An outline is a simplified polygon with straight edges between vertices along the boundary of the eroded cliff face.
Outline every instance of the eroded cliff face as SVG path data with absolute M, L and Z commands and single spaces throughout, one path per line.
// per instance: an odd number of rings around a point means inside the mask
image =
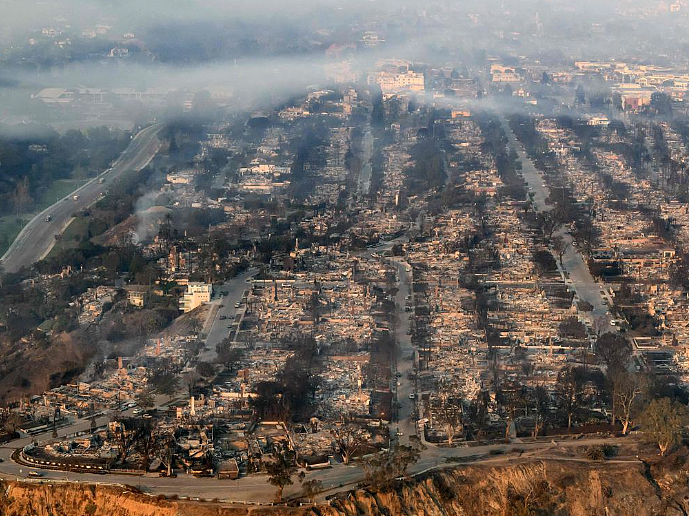
M 0 516 L 289 516 L 527 516 L 618 516 L 685 515 L 689 513 L 689 477 L 686 456 L 676 456 L 657 463 L 572 460 L 537 461 L 489 466 L 469 466 L 433 472 L 416 481 L 402 483 L 388 490 L 357 490 L 342 494 L 330 502 L 311 507 L 224 507 L 220 504 L 174 501 L 148 496 L 126 488 L 77 484 L 43 484 L 8 482 L 0 486 Z
M 174 516 L 178 512 L 172 503 L 151 498 L 122 489 L 92 485 L 64 484 L 40 484 L 16 482 L 3 483 L 3 495 L 0 501 L 0 515 L 7 516 L 33 515 L 40 516 L 67 516 L 109 514 L 116 516 Z
M 326 506 L 320 506 L 312 509 L 313 515 L 326 516 L 385 515 L 392 516 L 613 516 L 686 515 L 689 508 L 689 495 L 687 471 L 684 465 L 674 464 L 671 473 L 662 467 L 651 466 L 645 463 L 619 463 L 570 460 L 564 461 L 536 462 L 495 467 L 475 466 L 435 472 L 412 484 L 401 485 L 390 491 L 376 492 L 361 490 L 351 492 Z
M 2 482 L 0 486 L 0 516 L 250 516 L 302 516 L 307 509 L 283 507 L 224 507 L 220 504 L 177 501 L 168 500 L 150 496 L 129 489 L 110 486 L 79 484 L 45 484 L 22 482 Z

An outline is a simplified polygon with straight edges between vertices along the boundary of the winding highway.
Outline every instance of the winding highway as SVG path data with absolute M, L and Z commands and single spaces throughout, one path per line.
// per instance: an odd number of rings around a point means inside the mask
M 127 172 L 133 170 L 138 171 L 144 168 L 153 159 L 160 147 L 160 142 L 157 136 L 162 128 L 162 124 L 155 124 L 142 130 L 134 136 L 130 144 L 116 161 L 113 166 L 37 215 L 24 227 L 2 258 L 1 263 L 6 272 L 13 273 L 47 256 L 55 242 L 55 237 L 63 232 L 69 224 L 74 213 L 89 207 L 99 199 L 102 193 L 115 183 Z

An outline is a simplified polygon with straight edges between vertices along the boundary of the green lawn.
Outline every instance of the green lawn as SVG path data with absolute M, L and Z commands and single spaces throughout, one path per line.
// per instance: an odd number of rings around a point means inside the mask
M 47 257 L 49 258 L 54 256 L 61 251 L 78 247 L 83 238 L 87 236 L 90 217 L 77 217 L 71 221 L 61 236 L 56 242 Z
M 87 181 L 84 180 L 63 179 L 55 181 L 40 195 L 32 205 L 32 211 L 20 214 L 19 218 L 14 214 L 0 217 L 0 257 L 4 254 L 21 230 L 22 227 L 37 214 L 53 204 L 58 200 L 68 195 Z
M 49 188 L 47 188 L 37 200 L 35 214 L 50 206 L 60 199 L 68 195 L 82 185 L 88 181 L 86 180 L 63 179 L 63 180 L 54 181 Z
M 22 214 L 18 220 L 15 214 L 0 217 L 0 256 L 4 254 L 21 230 L 24 224 L 32 218 L 32 215 Z

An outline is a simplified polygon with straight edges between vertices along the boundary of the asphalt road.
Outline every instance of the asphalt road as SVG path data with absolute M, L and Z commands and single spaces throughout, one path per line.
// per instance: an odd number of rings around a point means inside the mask
M 156 476 L 104 475 L 34 469 L 15 463 L 9 458 L 15 449 L 25 446 L 34 440 L 49 440 L 50 431 L 39 436 L 22 438 L 0 447 L 0 479 L 25 478 L 31 470 L 42 472 L 41 481 L 60 481 L 134 485 L 151 494 L 177 495 L 181 497 L 215 499 L 227 501 L 268 503 L 274 500 L 275 488 L 268 484 L 266 475 L 253 475 L 236 480 L 201 479 L 181 473 L 178 478 L 161 478 Z M 411 277 L 406 270 L 407 264 L 401 261 L 392 261 L 398 269 L 399 289 L 396 299 L 398 318 L 397 334 L 399 345 L 398 370 L 401 374 L 397 388 L 400 405 L 397 429 L 403 431 L 400 441 L 406 444 L 415 431 L 414 401 L 409 399 L 409 394 L 414 393 L 414 385 L 406 375 L 414 367 L 411 358 L 414 349 L 407 333 L 409 327 L 408 312 L 404 311 L 405 297 L 411 294 Z M 556 448 L 588 445 L 612 442 L 607 439 L 553 441 L 545 439 L 535 443 L 499 444 L 474 447 L 447 447 L 428 445 L 420 459 L 411 469 L 411 473 L 420 473 L 431 469 L 454 466 L 448 459 L 463 459 L 468 462 L 485 461 L 491 452 L 500 451 L 506 453 L 517 447 L 526 454 L 537 452 L 546 458 L 548 451 Z M 222 305 L 216 313 L 206 342 L 207 348 L 199 358 L 208 361 L 215 359 L 215 345 L 226 337 L 236 314 L 235 303 L 240 300 L 256 270 L 249 270 L 217 288 L 229 294 L 215 302 Z M 355 464 L 308 472 L 306 479 L 320 479 L 326 491 L 320 498 L 337 491 L 351 489 L 364 478 L 363 470 Z M 572 248 L 573 259 L 565 258 L 565 267 L 581 289 L 587 282 L 585 275 L 579 278 L 576 271 L 583 266 L 582 273 L 588 271 L 578 252 Z M 80 420 L 58 432 L 61 436 L 88 429 L 91 421 Z M 536 178 L 536 183 L 526 179 L 538 193 L 536 199 L 548 197 L 544 183 L 538 185 L 537 180 L 540 174 L 535 175 L 527 173 L 531 179 Z M 299 482 L 285 489 L 285 498 L 296 496 L 301 490 Z M 402 239 L 397 239 L 365 253 L 383 252 Z M 598 287 L 592 279 L 591 295 L 600 294 Z M 105 415 L 98 419 L 98 424 L 105 424 L 111 416 Z M 152 138 L 140 148 L 138 153 L 145 152 Z M 519 154 L 525 167 L 531 162 Z M 510 458 L 497 458 L 490 461 L 508 461 Z M 522 146 L 514 145 L 519 152 Z
M 601 287 L 594 279 L 590 273 L 588 266 L 574 243 L 574 240 L 565 226 L 555 234 L 562 237 L 565 243 L 569 245 L 563 257 L 562 267 L 567 274 L 569 283 L 579 298 L 590 303 L 595 308 L 587 315 L 592 322 L 598 320 L 601 332 L 616 331 L 615 327 L 610 325 L 611 316 L 604 296 L 601 291 Z M 507 123 L 503 121 L 505 131 L 511 145 L 516 151 L 522 164 L 521 175 L 528 185 L 529 191 L 533 196 L 533 203 L 536 210 L 542 212 L 550 210 L 552 206 L 546 205 L 546 199 L 551 195 L 540 171 L 538 171 L 522 145 L 516 138 Z
M 405 312 L 404 307 L 407 302 L 406 297 L 411 295 L 411 273 L 407 271 L 408 264 L 402 261 L 390 260 L 397 268 L 399 281 L 398 286 L 398 292 L 395 299 L 397 316 L 396 339 L 398 344 L 397 355 L 397 371 L 400 375 L 396 382 L 397 401 L 399 405 L 397 417 L 397 424 L 394 428 L 396 433 L 402 432 L 398 437 L 401 444 L 409 444 L 409 437 L 416 434 L 416 417 L 415 410 L 416 392 L 414 382 L 408 377 L 413 370 L 413 357 L 415 349 L 411 342 L 411 336 L 407 334 L 411 326 L 409 318 L 413 312 Z M 410 395 L 414 396 L 414 399 L 410 399 Z
M 150 494 L 176 495 L 193 499 L 203 498 L 242 503 L 269 503 L 274 500 L 275 488 L 268 484 L 266 475 L 252 475 L 236 480 L 209 478 L 199 478 L 179 472 L 177 478 L 162 478 L 155 475 L 136 476 L 117 474 L 104 475 L 47 470 L 26 467 L 11 460 L 13 451 L 34 441 L 42 442 L 51 441 L 50 430 L 41 435 L 21 438 L 0 447 L 0 479 L 25 479 L 30 471 L 40 471 L 40 482 L 74 482 L 133 485 Z M 618 440 L 606 439 L 569 440 L 556 442 L 546 439 L 533 443 L 497 444 L 473 447 L 447 447 L 428 444 L 417 463 L 411 467 L 410 473 L 417 474 L 433 469 L 456 466 L 454 459 L 466 463 L 490 461 L 508 462 L 517 456 L 493 458 L 488 455 L 497 451 L 508 453 L 516 447 L 526 454 L 535 453 L 547 459 L 550 450 L 562 447 L 580 446 L 605 443 Z M 402 374 L 397 387 L 400 405 L 398 429 L 402 431 L 401 442 L 406 444 L 415 431 L 414 401 L 409 399 L 409 394 L 414 393 L 414 385 L 406 376 L 413 366 L 410 357 L 413 351 L 410 337 L 406 333 L 409 327 L 408 312 L 404 311 L 405 297 L 410 294 L 411 279 L 404 262 L 394 260 L 399 276 L 399 290 L 396 298 L 399 320 L 397 335 L 399 342 L 398 371 Z M 218 288 L 229 294 L 217 302 L 222 304 L 215 316 L 207 341 L 208 349 L 199 359 L 211 361 L 215 358 L 215 345 L 225 338 L 235 313 L 234 303 L 241 298 L 250 278 L 258 272 L 250 269 Z M 354 488 L 364 477 L 364 471 L 356 464 L 339 464 L 331 468 L 308 472 L 306 479 L 318 479 L 323 483 L 324 493 L 318 497 L 321 501 L 328 494 Z M 63 436 L 90 429 L 90 420 L 82 419 L 58 431 Z M 298 496 L 302 488 L 297 481 L 285 489 L 285 498 Z M 368 254 L 388 250 L 395 243 L 403 240 L 400 238 L 364 252 Z M 107 423 L 111 416 L 107 413 L 96 420 L 99 425 Z M 219 319 L 224 314 L 228 319 Z
M 251 503 L 269 503 L 274 500 L 275 488 L 267 482 L 267 475 L 252 475 L 235 480 L 211 478 L 199 478 L 179 472 L 177 478 L 167 478 L 154 475 L 138 476 L 134 475 L 110 474 L 105 475 L 49 470 L 28 467 L 12 461 L 11 456 L 15 449 L 26 446 L 36 439 L 39 443 L 52 440 L 49 431 L 38 436 L 21 438 L 0 447 L 0 478 L 8 480 L 26 479 L 30 471 L 41 472 L 40 482 L 73 482 L 130 485 L 138 487 L 148 494 L 195 498 L 218 499 L 226 502 Z M 549 459 L 550 451 L 558 449 L 620 442 L 619 438 L 602 438 L 554 441 L 549 437 L 539 441 L 515 444 L 498 444 L 470 447 L 447 447 L 428 445 L 417 463 L 410 468 L 410 474 L 417 474 L 434 469 L 459 465 L 453 459 L 466 463 L 492 461 L 509 462 L 509 457 L 492 458 L 489 454 L 497 452 L 508 453 L 518 448 L 525 455 L 538 453 L 538 458 Z M 364 471 L 356 464 L 345 465 L 340 464 L 332 468 L 307 472 L 306 479 L 319 479 L 326 491 L 318 498 L 322 499 L 328 494 L 351 489 L 364 478 Z M 90 429 L 90 421 L 83 419 L 58 431 L 61 436 Z M 294 484 L 285 488 L 285 499 L 299 495 L 302 486 L 295 480 Z M 99 425 L 105 424 L 111 417 L 107 414 L 97 419 Z
M 361 168 L 358 185 L 357 187 L 359 195 L 367 195 L 369 192 L 372 173 L 372 164 L 371 160 L 373 151 L 373 146 L 374 140 L 368 125 L 362 141 L 363 153 L 362 160 L 363 164 Z
M 254 268 L 244 272 L 222 285 L 213 287 L 216 292 L 227 292 L 227 295 L 220 297 L 213 302 L 220 306 L 216 313 L 210 330 L 206 339 L 206 349 L 199 354 L 198 360 L 213 363 L 217 356 L 215 348 L 223 340 L 228 336 L 230 330 L 229 328 L 235 320 L 236 316 L 241 316 L 246 307 L 243 305 L 239 308 L 235 308 L 235 304 L 242 299 L 244 291 L 249 289 L 251 285 L 250 281 L 259 271 Z
M 61 234 L 67 227 L 74 213 L 86 208 L 96 202 L 104 191 L 116 182 L 125 173 L 132 170 L 140 170 L 146 166 L 160 149 L 160 143 L 157 136 L 162 127 L 159 123 L 148 127 L 138 133 L 112 167 L 34 217 L 23 229 L 2 258 L 2 265 L 6 272 L 15 272 L 45 257 L 51 250 L 55 242 L 55 236 Z M 78 200 L 74 200 L 73 195 L 78 195 Z M 45 220 L 49 214 L 51 221 Z

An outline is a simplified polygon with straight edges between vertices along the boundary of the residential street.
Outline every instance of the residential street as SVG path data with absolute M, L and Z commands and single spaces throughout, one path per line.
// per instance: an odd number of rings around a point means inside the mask
M 234 307 L 236 303 L 241 301 L 245 290 L 250 289 L 250 280 L 258 273 L 258 269 L 251 269 L 242 273 L 224 284 L 214 287 L 214 293 L 217 298 L 212 302 L 219 307 L 215 312 L 213 318 L 212 325 L 206 339 L 206 349 L 201 352 L 198 357 L 198 361 L 213 362 L 217 355 L 216 350 L 216 346 L 229 335 L 230 327 L 238 315 L 241 317 L 246 307 L 243 305 L 238 308 Z M 220 292 L 227 292 L 226 296 L 219 296 Z
M 589 316 L 592 322 L 596 320 L 601 321 L 601 334 L 610 331 L 616 331 L 615 327 L 610 325 L 610 313 L 604 297 L 601 292 L 601 288 L 591 275 L 588 267 L 577 247 L 573 244 L 574 240 L 565 225 L 556 234 L 564 239 L 565 243 L 569 245 L 563 258 L 563 268 L 566 273 L 568 282 L 572 287 L 579 298 L 590 303 L 594 308 Z M 541 172 L 537 170 L 533 162 L 527 154 L 522 144 L 516 139 L 507 122 L 503 119 L 503 126 L 508 137 L 510 145 L 515 149 L 522 164 L 521 174 L 528 185 L 529 192 L 533 194 L 533 203 L 536 210 L 542 212 L 550 210 L 552 206 L 546 205 L 546 199 L 550 196 L 550 191 L 546 185 Z
M 236 480 L 220 480 L 213 478 L 199 478 L 181 473 L 176 479 L 149 475 L 141 476 L 116 474 L 104 475 L 35 469 L 43 474 L 41 481 L 70 481 L 134 485 L 151 494 L 177 495 L 181 497 L 214 499 L 242 503 L 271 503 L 274 498 L 275 488 L 268 484 L 266 475 L 253 475 Z M 398 436 L 402 444 L 408 444 L 410 435 L 415 434 L 416 415 L 414 409 L 415 399 L 410 399 L 410 393 L 416 397 L 415 386 L 408 373 L 413 370 L 413 348 L 408 331 L 410 326 L 409 313 L 404 308 L 411 293 L 411 274 L 406 263 L 397 259 L 391 259 L 398 271 L 399 289 L 395 298 L 397 313 L 396 336 L 399 344 L 398 349 L 397 369 L 400 374 L 399 378 L 393 379 L 400 403 L 398 425 L 392 425 L 395 435 L 399 430 L 402 435 Z M 215 345 L 227 336 L 228 327 L 243 308 L 235 309 L 235 303 L 241 300 L 244 292 L 249 286 L 249 281 L 258 271 L 252 268 L 217 288 L 218 292 L 226 291 L 227 295 L 214 301 L 218 306 L 206 342 L 207 349 L 198 358 L 210 362 L 216 358 Z M 411 469 L 411 473 L 420 473 L 431 469 L 453 466 L 457 460 L 461 462 L 510 461 L 509 457 L 487 457 L 491 453 L 506 453 L 515 448 L 514 444 L 498 444 L 470 447 L 447 447 L 427 444 L 420 459 Z M 325 491 L 320 498 L 338 491 L 351 489 L 364 478 L 363 470 L 356 464 L 345 465 L 340 464 L 330 468 L 308 472 L 306 478 L 322 480 Z M 0 479 L 26 478 L 28 472 L 34 469 L 13 462 L 11 456 L 14 451 L 35 441 L 51 440 L 49 431 L 38 436 L 24 437 L 0 447 Z M 548 451 L 557 446 L 569 447 L 605 443 L 612 439 L 568 440 L 553 444 L 552 438 L 545 438 L 535 443 L 521 443 L 517 446 L 525 453 L 538 452 L 541 457 L 548 458 Z M 91 421 L 83 419 L 58 430 L 61 437 L 89 429 Z M 302 489 L 297 481 L 285 489 L 285 497 L 296 496 Z M 398 238 L 366 253 L 383 252 L 404 239 Z M 105 425 L 110 419 L 109 413 L 97 418 L 98 425 Z M 576 261 L 565 266 L 574 268 Z
M 43 475 L 41 481 L 75 481 L 134 485 L 151 494 L 178 495 L 182 497 L 214 499 L 242 503 L 271 503 L 276 489 L 268 483 L 266 475 L 253 475 L 236 480 L 220 480 L 213 478 L 197 478 L 183 473 L 177 478 L 162 478 L 157 476 L 103 475 L 40 470 Z M 417 415 L 415 411 L 416 393 L 414 383 L 409 374 L 413 369 L 414 349 L 409 335 L 410 321 L 405 306 L 408 302 L 412 305 L 412 275 L 408 264 L 398 259 L 390 259 L 397 269 L 399 288 L 395 298 L 397 319 L 396 336 L 398 343 L 397 371 L 400 375 L 392 380 L 399 404 L 398 421 L 390 427 L 394 437 L 398 437 L 402 444 L 408 444 L 410 436 L 415 434 Z M 229 326 L 241 319 L 245 306 L 235 307 L 250 286 L 250 279 L 259 272 L 252 268 L 215 289 L 218 297 L 212 302 L 218 307 L 211 310 L 205 350 L 199 355 L 199 360 L 211 362 L 216 358 L 215 346 L 229 335 Z M 420 459 L 411 469 L 412 474 L 440 467 L 454 466 L 454 462 L 447 459 L 459 460 L 463 463 L 512 460 L 508 457 L 486 457 L 491 453 L 507 453 L 515 447 L 511 444 L 499 444 L 471 447 L 447 447 L 427 444 Z M 595 305 L 595 314 L 608 312 L 599 290 L 577 249 L 571 246 L 564 258 L 563 264 L 579 296 Z M 340 464 L 327 469 L 308 472 L 306 478 L 322 480 L 325 491 L 321 497 L 342 490 L 351 489 L 364 478 L 363 470 L 355 464 L 345 465 Z M 34 439 L 49 439 L 49 431 L 37 437 L 23 437 L 0 448 L 0 478 L 24 478 L 31 469 L 13 462 L 10 457 L 14 450 L 31 443 Z M 548 210 L 545 200 L 549 194 L 540 174 L 525 154 L 520 144 L 511 135 L 511 141 L 519 153 L 523 166 L 524 177 L 534 193 L 534 202 L 538 210 Z M 548 458 L 548 451 L 557 446 L 583 446 L 582 440 L 567 440 L 555 444 L 548 438 L 538 442 L 518 444 L 524 455 L 538 452 L 541 457 Z M 60 436 L 89 429 L 91 421 L 81 420 L 59 431 Z M 395 243 L 402 242 L 405 238 L 399 238 L 364 252 L 368 254 L 390 250 Z M 296 496 L 300 491 L 300 484 L 296 482 L 285 489 L 285 497 Z M 587 445 L 609 442 L 610 438 L 585 440 Z M 98 424 L 106 424 L 111 415 L 107 414 L 98 418 Z M 571 240 L 571 235 L 562 230 L 562 237 Z
M 407 296 L 411 296 L 411 289 L 412 277 L 409 266 L 404 261 L 390 260 L 398 269 L 399 289 L 395 299 L 397 320 L 396 331 L 396 339 L 398 344 L 397 357 L 397 371 L 400 376 L 392 381 L 396 382 L 397 399 L 399 406 L 397 424 L 394 428 L 403 434 L 399 438 L 401 444 L 409 444 L 409 435 L 416 435 L 416 421 L 415 406 L 416 398 L 415 383 L 408 375 L 413 372 L 414 362 L 414 348 L 411 342 L 411 338 L 408 334 L 410 327 L 410 315 L 414 312 L 406 312 L 404 308 L 407 302 Z

